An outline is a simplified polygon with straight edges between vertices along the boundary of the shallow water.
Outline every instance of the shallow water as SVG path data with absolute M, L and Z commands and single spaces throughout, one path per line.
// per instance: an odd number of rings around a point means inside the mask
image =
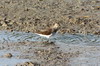
M 49 40 L 54 41 L 67 44 L 83 45 L 90 45 L 93 46 L 91 45 L 96 46 L 100 46 L 100 35 L 88 35 L 76 34 L 72 35 L 70 34 L 66 34 L 60 35 L 62 34 L 57 34 L 51 37 L 50 38 Z M 0 31 L 0 41 L 3 42 L 13 42 L 28 41 L 44 41 L 48 40 L 49 39 L 47 39 L 43 37 L 41 37 L 33 33 L 18 32 L 14 32 Z
M 0 58 L 0 66 L 14 66 L 18 63 L 23 63 L 27 61 L 28 61 L 30 60 L 24 59 L 16 59 L 10 58 L 12 59 L 6 58 Z

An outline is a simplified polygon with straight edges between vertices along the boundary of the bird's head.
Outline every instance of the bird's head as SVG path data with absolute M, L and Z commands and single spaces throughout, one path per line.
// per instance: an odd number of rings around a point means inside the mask
M 57 29 L 59 26 L 56 22 L 52 28 Z

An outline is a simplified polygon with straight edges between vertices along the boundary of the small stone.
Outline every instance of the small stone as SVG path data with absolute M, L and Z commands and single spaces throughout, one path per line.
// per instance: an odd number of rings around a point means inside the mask
M 26 62 L 24 63 L 20 63 L 15 66 L 40 66 L 40 64 L 31 62 Z
M 0 22 L 2 26 L 7 26 L 7 24 L 3 21 Z
M 3 23 L 2 26 L 7 26 L 7 24 L 5 23 Z
M 8 53 L 4 55 L 4 57 L 9 58 L 13 57 L 12 56 L 12 54 L 10 53 Z

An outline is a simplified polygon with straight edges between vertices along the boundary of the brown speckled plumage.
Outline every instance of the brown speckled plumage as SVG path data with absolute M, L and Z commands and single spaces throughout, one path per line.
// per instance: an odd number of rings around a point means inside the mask
M 38 31 L 37 32 L 37 33 L 45 35 L 50 35 L 51 33 L 55 33 L 59 30 L 58 29 L 54 29 L 50 28 L 49 29 Z
M 52 33 L 52 29 L 47 29 L 45 30 L 37 31 L 37 33 L 45 35 L 50 35 Z
M 52 34 L 53 36 L 58 30 L 58 24 L 56 24 L 52 27 L 44 30 L 39 30 L 36 32 L 39 36 L 39 34 L 45 35 L 49 35 L 48 36 Z

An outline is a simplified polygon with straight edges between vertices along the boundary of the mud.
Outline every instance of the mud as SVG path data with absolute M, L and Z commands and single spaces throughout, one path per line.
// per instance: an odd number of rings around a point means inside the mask
M 73 34 L 77 33 L 88 34 L 99 34 L 100 36 L 100 14 L 100 1 L 98 0 L 87 0 L 89 1 L 83 0 L 51 0 L 1 0 L 0 3 L 0 29 L 3 30 L 18 31 L 31 32 L 35 32 L 35 31 L 49 27 L 55 23 L 58 23 L 60 26 L 60 30 L 57 32 L 62 33 L 69 33 Z
M 71 61 L 68 59 L 76 57 L 79 55 L 79 52 L 75 51 L 77 52 L 64 52 L 58 49 L 60 48 L 58 47 L 54 44 L 52 45 L 45 42 L 19 42 L 17 43 L 8 43 L 0 44 L 0 48 L 3 48 L 1 49 L 0 50 L 6 50 L 6 52 L 8 51 L 11 53 L 6 53 L 0 56 L 0 58 L 9 58 L 9 59 L 13 58 L 17 59 L 15 58 L 20 59 L 26 59 L 31 60 L 23 63 L 24 62 L 20 63 L 22 62 L 17 63 L 16 61 L 16 66 L 25 66 L 23 65 L 30 66 L 35 66 L 33 65 L 38 66 L 53 66 L 57 65 L 58 66 L 63 66 L 61 65 L 66 66 L 68 63 L 69 62 Z M 15 53 L 18 52 L 18 54 Z M 49 45 L 46 45 L 47 44 Z M 6 62 L 5 63 L 6 65 Z
M 52 0 L 0 0 L 0 30 L 7 30 L 12 32 L 0 31 L 0 66 L 99 66 L 100 64 L 100 1 L 98 0 Z M 57 35 L 54 39 L 51 38 L 49 43 L 47 40 L 48 39 L 44 39 L 33 34 L 38 30 L 43 29 L 44 29 L 52 26 L 54 23 L 58 23 L 60 26 L 60 28 Z M 84 35 L 76 35 L 78 34 L 86 34 Z M 95 36 L 93 35 L 96 34 Z

